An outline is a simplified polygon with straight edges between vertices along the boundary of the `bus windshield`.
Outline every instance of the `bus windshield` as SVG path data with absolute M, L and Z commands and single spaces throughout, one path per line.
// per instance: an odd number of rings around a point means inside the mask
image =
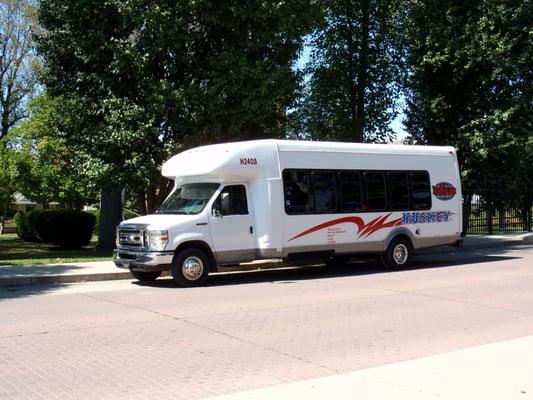
M 166 199 L 156 213 L 165 214 L 183 214 L 190 215 L 200 213 L 213 195 L 219 186 L 219 183 L 192 183 L 177 186 L 170 196 Z

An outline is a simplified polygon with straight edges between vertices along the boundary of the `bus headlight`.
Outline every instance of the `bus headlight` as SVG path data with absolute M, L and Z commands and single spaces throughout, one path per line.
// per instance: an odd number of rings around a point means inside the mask
M 163 251 L 168 243 L 168 231 L 164 230 L 160 230 L 154 231 L 146 230 L 146 245 L 149 250 L 159 251 Z

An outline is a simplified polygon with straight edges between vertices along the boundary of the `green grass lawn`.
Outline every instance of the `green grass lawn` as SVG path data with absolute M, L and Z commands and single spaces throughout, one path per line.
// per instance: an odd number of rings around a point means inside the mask
M 13 265 L 26 265 L 49 264 L 111 260 L 111 253 L 107 252 L 101 252 L 96 250 L 96 237 L 94 237 L 89 245 L 77 250 L 68 250 L 52 247 L 47 244 L 26 242 L 18 238 L 17 234 L 5 234 L 0 236 L 0 266 Z

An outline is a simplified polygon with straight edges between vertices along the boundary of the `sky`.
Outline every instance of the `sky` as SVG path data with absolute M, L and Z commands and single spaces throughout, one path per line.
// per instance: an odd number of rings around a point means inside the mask
M 402 139 L 406 137 L 407 136 L 407 132 L 405 130 L 403 126 L 402 121 L 405 117 L 405 115 L 403 111 L 401 109 L 401 111 L 397 116 L 391 123 L 390 126 L 392 130 L 396 133 L 396 139 Z
M 406 137 L 407 133 L 403 126 L 402 121 L 405 117 L 404 111 L 400 109 L 400 111 L 396 118 L 391 122 L 390 127 L 394 131 L 396 135 L 396 139 L 402 139 Z M 296 62 L 294 66 L 295 69 L 302 69 L 308 61 L 310 56 L 311 50 L 311 46 L 305 44 L 299 58 Z M 403 99 L 401 99 L 399 104 L 403 104 Z

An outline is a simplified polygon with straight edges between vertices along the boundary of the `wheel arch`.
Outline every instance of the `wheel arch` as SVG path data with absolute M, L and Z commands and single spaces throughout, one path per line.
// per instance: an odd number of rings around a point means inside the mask
M 414 237 L 412 233 L 409 229 L 399 227 L 401 228 L 397 228 L 390 232 L 385 241 L 383 246 L 382 251 L 386 251 L 389 246 L 394 239 L 399 238 L 403 238 L 409 241 L 414 251 L 416 249 L 415 242 L 416 244 L 416 240 Z
M 206 242 L 199 240 L 192 240 L 181 243 L 174 252 L 174 260 L 178 254 L 185 249 L 191 248 L 195 248 L 201 250 L 205 253 L 208 258 L 209 262 L 209 272 L 217 272 L 217 266 L 215 257 L 210 247 Z

